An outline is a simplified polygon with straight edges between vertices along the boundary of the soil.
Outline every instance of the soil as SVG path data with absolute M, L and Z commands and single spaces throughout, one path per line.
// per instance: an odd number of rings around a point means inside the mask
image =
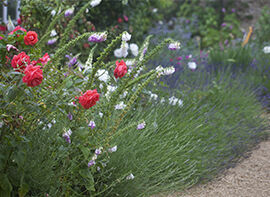
M 169 194 L 160 194 L 152 197 L 270 197 L 270 138 L 268 140 L 260 143 L 257 149 L 252 151 L 250 157 L 237 164 L 235 168 L 228 169 L 224 174 L 217 178 L 206 184 L 197 185 L 191 188 L 181 192 L 176 192 Z M 270 113 L 267 116 L 268 121 L 268 125 L 270 125 Z

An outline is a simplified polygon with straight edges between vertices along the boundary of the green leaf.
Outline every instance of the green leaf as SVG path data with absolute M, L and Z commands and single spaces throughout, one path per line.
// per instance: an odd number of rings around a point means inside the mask
M 10 86 L 12 87 L 8 88 L 7 93 L 7 97 L 9 102 L 13 101 L 16 97 L 17 95 L 18 88 L 15 86 Z
M 79 170 L 79 173 L 81 176 L 89 181 L 87 185 L 85 185 L 88 191 L 95 191 L 94 183 L 94 179 L 92 174 L 90 170 L 91 169 L 86 168 L 88 169 L 83 169 Z
M 0 189 L 1 193 L 0 192 L 1 196 L 2 197 L 9 197 L 13 188 L 6 174 L 0 174 L 0 185 L 1 191 Z
M 29 189 L 29 185 L 25 183 L 22 183 L 19 189 L 19 197 L 23 197 L 28 193 Z
M 84 156 L 85 159 L 87 160 L 89 157 L 90 153 L 90 149 L 81 145 L 80 144 L 79 148 L 82 152 Z
M 67 81 L 65 85 L 68 90 L 73 84 L 73 82 L 71 81 Z

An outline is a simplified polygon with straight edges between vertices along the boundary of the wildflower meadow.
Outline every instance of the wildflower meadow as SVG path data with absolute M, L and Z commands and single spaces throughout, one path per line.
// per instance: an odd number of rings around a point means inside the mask
M 1 58 L 0 95 L 0 196 L 7 197 L 42 196 L 46 197 L 71 196 L 128 196 L 132 197 L 153 195 L 176 190 L 183 190 L 208 181 L 233 166 L 260 142 L 268 137 L 265 115 L 270 111 L 270 37 L 269 9 L 263 7 L 256 27 L 251 26 L 246 30 L 244 38 L 239 27 L 242 21 L 238 8 L 242 6 L 231 1 L 195 1 L 151 0 L 147 1 L 125 0 L 108 1 L 104 0 L 60 1 L 22 0 L 18 1 L 1 1 L 3 8 L 17 9 L 17 18 L 9 13 L 7 22 L 2 21 L 0 32 L 0 52 Z M 205 11 L 199 8 L 204 5 Z

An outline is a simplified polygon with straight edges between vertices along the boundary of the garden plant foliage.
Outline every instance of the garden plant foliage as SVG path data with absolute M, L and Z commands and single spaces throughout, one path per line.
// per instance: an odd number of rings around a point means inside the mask
M 119 27 L 107 27 L 105 18 L 101 20 L 97 17 L 110 7 L 108 2 L 99 0 L 81 1 L 71 8 L 70 1 L 38 1 L 24 0 L 21 13 L 29 13 L 29 7 L 34 8 L 30 15 L 25 15 L 24 27 L 9 25 L 7 31 L 0 35 L 1 73 L 0 78 L 0 103 L 1 107 L 0 128 L 0 196 L 148 196 L 177 189 L 185 189 L 201 181 L 209 180 L 227 168 L 232 167 L 245 152 L 266 137 L 264 120 L 261 115 L 264 112 L 258 97 L 267 104 L 270 89 L 269 76 L 270 61 L 267 48 L 255 53 L 251 47 L 261 48 L 258 44 L 235 48 L 216 49 L 206 52 L 199 50 L 206 46 L 214 46 L 217 40 L 207 39 L 207 35 L 202 35 L 202 41 L 196 38 L 189 32 L 195 24 L 189 23 L 180 33 L 173 30 L 163 31 L 164 26 L 159 28 L 161 34 L 155 36 L 149 35 L 142 41 L 143 33 L 132 29 L 138 26 L 134 17 L 127 17 L 127 12 L 119 16 L 112 10 L 112 16 L 118 17 Z M 155 20 L 165 17 L 165 13 L 176 13 L 175 1 L 146 1 L 137 5 L 134 0 L 116 2 L 114 9 L 127 6 L 127 10 L 137 7 L 133 14 L 147 15 L 149 9 L 153 12 L 151 5 L 162 11 L 159 15 L 154 16 Z M 230 13 L 227 19 L 224 12 L 220 18 L 207 17 L 207 24 L 214 20 L 214 26 L 203 26 L 208 30 L 220 35 L 219 41 L 225 42 L 228 34 L 217 26 L 225 20 L 235 22 L 235 12 Z M 48 25 L 44 28 L 35 15 L 44 12 Z M 186 18 L 174 19 L 176 28 L 187 22 Z M 147 33 L 150 17 L 144 20 L 142 27 Z M 84 18 L 90 17 L 93 23 L 84 26 Z M 183 1 L 185 8 L 197 1 Z M 140 46 L 130 42 L 133 38 L 134 31 L 136 41 Z M 208 14 L 215 15 L 210 5 Z M 129 27 L 125 26 L 124 22 L 132 21 Z M 188 11 L 184 17 L 191 17 Z M 230 8 L 231 4 L 226 4 L 226 9 Z M 185 15 L 180 8 L 180 16 Z M 181 44 L 175 40 L 181 40 Z

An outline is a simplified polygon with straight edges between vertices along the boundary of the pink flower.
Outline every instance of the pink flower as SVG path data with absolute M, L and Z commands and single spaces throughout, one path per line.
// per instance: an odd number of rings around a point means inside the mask
M 19 26 L 16 26 L 14 30 L 9 33 L 8 35 L 13 35 L 15 32 L 21 30 L 19 31 L 27 32 L 26 29 L 23 28 Z
M 126 22 L 128 22 L 128 18 L 125 14 L 123 17 Z
M 18 71 L 23 72 L 26 66 L 26 65 L 30 64 L 30 57 L 28 55 L 27 56 L 25 52 L 21 52 L 20 54 L 16 55 L 13 56 L 11 63 L 12 67 L 16 70 L 20 70 Z
M 122 23 L 123 21 L 123 20 L 120 16 L 118 19 L 118 23 Z
M 114 74 L 115 78 L 122 78 L 127 72 L 127 68 L 126 64 L 122 59 L 120 62 L 116 61 L 116 67 L 114 71 Z
M 27 32 L 26 36 L 24 36 L 24 43 L 27 45 L 32 45 L 36 44 L 38 40 L 38 36 L 36 32 L 34 31 L 31 31 Z
M 40 68 L 42 67 L 38 66 L 34 66 L 30 64 L 26 67 L 24 72 L 25 76 L 22 78 L 23 82 L 27 84 L 27 86 L 32 87 L 37 86 L 41 84 L 43 79 L 43 72 Z
M 96 105 L 96 102 L 99 101 L 99 95 L 96 89 L 92 90 L 90 90 L 86 91 L 83 95 L 79 97 L 79 102 L 83 107 L 84 109 L 88 109 L 93 106 Z
M 11 51 L 9 50 L 13 49 L 17 51 L 19 50 L 14 46 L 9 44 L 8 44 L 6 46 L 7 51 Z

